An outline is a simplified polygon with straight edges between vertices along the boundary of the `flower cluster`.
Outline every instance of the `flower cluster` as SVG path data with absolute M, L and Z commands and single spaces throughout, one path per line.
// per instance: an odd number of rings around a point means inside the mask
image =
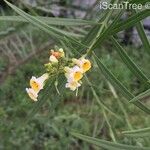
M 72 63 L 73 61 L 74 66 L 70 68 L 71 67 L 65 67 L 65 75 L 67 79 L 66 88 L 71 88 L 69 89 L 73 91 L 75 90 L 79 87 L 80 87 L 82 83 L 81 80 L 83 76 L 84 73 L 88 71 L 91 67 L 91 62 L 87 59 L 86 59 L 83 57 L 82 57 L 78 59 L 73 58 L 75 59 L 72 59 Z
M 62 48 L 61 48 L 57 51 L 51 50 L 50 52 L 50 56 L 49 61 L 53 63 L 58 63 L 58 61 L 59 59 L 64 57 L 65 56 L 64 52 Z
M 38 94 L 43 88 L 45 84 L 46 80 L 52 76 L 54 76 L 56 77 L 61 74 L 65 74 L 66 79 L 67 77 L 67 82 L 65 87 L 68 88 L 73 91 L 77 89 L 77 88 L 81 86 L 82 82 L 81 80 L 85 72 L 87 72 L 91 67 L 91 62 L 83 56 L 81 58 L 77 59 L 74 58 L 72 59 L 66 57 L 64 52 L 62 48 L 55 50 L 50 50 L 50 54 L 49 61 L 46 65 L 45 63 L 46 73 L 41 76 L 37 78 L 34 75 L 30 80 L 30 88 L 26 88 L 26 91 L 31 99 L 34 101 L 37 101 L 38 95 Z

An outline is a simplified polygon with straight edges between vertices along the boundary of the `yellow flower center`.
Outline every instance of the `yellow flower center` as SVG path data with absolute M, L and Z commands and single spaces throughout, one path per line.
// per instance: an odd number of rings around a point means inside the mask
M 74 78 L 75 81 L 79 81 L 83 76 L 81 72 L 77 71 L 76 73 L 75 71 Z
M 84 72 L 88 71 L 91 67 L 91 65 L 90 61 L 87 61 L 83 63 L 82 67 Z
M 31 87 L 34 91 L 38 91 L 40 86 L 39 85 L 38 83 L 34 81 L 30 81 L 30 85 Z

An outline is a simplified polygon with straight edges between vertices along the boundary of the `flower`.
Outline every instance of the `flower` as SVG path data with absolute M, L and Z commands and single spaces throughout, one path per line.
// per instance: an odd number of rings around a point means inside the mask
M 87 59 L 86 59 L 83 57 L 82 57 L 78 59 L 73 58 L 75 59 L 72 59 L 73 63 L 77 65 L 82 69 L 84 73 L 90 69 L 91 67 L 91 62 Z
M 65 56 L 64 52 L 62 48 L 61 48 L 57 51 L 51 50 L 50 53 L 51 54 L 49 60 L 54 63 L 58 63 L 58 59 L 59 59 Z
M 30 84 L 31 88 L 26 88 L 26 91 L 31 99 L 35 101 L 37 101 L 39 91 L 42 89 L 43 89 L 44 85 L 44 83 L 48 78 L 49 77 L 48 73 L 46 73 L 44 74 L 38 78 L 37 78 L 33 76 L 32 77 L 30 80 Z
M 65 84 L 67 85 L 64 87 L 69 88 L 70 88 L 70 90 L 74 91 L 79 87 L 82 85 L 78 82 L 76 81 L 72 81 Z
M 47 80 L 49 76 L 48 75 L 47 73 L 46 73 L 41 76 L 42 77 L 37 78 L 33 76 L 32 77 L 30 80 L 30 85 L 32 89 L 36 92 L 38 92 L 42 89 L 43 89 L 44 84 L 45 80 Z
M 31 99 L 34 101 L 37 101 L 38 93 L 31 88 L 26 88 L 26 91 Z
M 76 82 L 82 79 L 83 75 L 83 73 L 81 69 L 76 65 L 77 66 L 72 67 L 74 68 L 65 67 L 65 69 L 64 69 L 66 73 L 65 74 L 65 75 L 68 80 L 69 81 L 73 81 L 71 82 L 76 81 Z
M 58 63 L 58 59 L 53 55 L 51 55 L 49 59 L 49 61 L 53 62 L 54 63 Z
M 82 82 L 81 81 L 82 78 L 84 73 L 88 71 L 91 67 L 91 62 L 87 59 L 85 59 L 85 55 L 80 58 L 78 59 L 73 58 L 72 61 L 74 65 L 75 63 L 75 66 L 71 68 L 70 67 L 66 67 L 64 68 L 65 72 L 65 75 L 67 79 L 66 88 L 71 88 L 69 89 L 73 91 L 75 90 L 79 87 L 80 87 Z

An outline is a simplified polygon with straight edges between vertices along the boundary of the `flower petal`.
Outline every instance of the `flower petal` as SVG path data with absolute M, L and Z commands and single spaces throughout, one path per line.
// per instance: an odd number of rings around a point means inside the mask
M 38 93 L 36 92 L 31 88 L 26 88 L 26 91 L 31 99 L 34 101 L 37 101 Z
M 51 55 L 49 59 L 50 61 L 54 63 L 58 63 L 58 60 L 55 56 Z

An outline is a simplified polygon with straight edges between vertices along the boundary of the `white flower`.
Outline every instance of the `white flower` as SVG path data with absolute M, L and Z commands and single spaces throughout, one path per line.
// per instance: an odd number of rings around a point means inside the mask
M 26 91 L 31 99 L 34 101 L 37 101 L 38 93 L 36 92 L 34 92 L 36 91 L 31 88 L 26 88 Z
M 33 76 L 32 77 L 30 80 L 30 85 L 32 89 L 36 92 L 39 92 L 42 88 L 43 90 L 45 80 L 47 80 L 49 76 L 48 75 L 47 73 L 46 73 L 41 76 L 42 77 L 37 78 Z
M 58 63 L 58 59 L 53 55 L 51 55 L 49 59 L 49 61 L 53 62 L 54 63 Z
M 72 67 L 74 68 L 65 67 L 65 73 L 66 71 L 65 75 L 66 77 L 68 82 L 72 81 L 76 81 L 76 82 L 80 80 L 81 78 L 82 80 L 83 74 L 83 73 L 81 69 L 76 65 L 77 66 Z
M 69 88 L 71 89 L 69 90 L 75 91 L 79 86 L 80 88 L 81 84 L 75 81 L 73 81 L 66 83 L 66 86 L 64 87 Z
M 80 67 L 82 69 L 84 73 L 90 69 L 91 67 L 91 62 L 87 59 L 86 59 L 83 57 L 82 57 L 78 59 L 72 59 L 73 63 L 74 63 Z

